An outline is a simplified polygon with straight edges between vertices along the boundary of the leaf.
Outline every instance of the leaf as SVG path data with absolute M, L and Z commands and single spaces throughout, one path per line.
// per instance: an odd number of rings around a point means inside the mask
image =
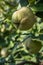
M 43 3 L 40 3 L 31 7 L 33 11 L 38 12 L 43 12 Z
M 30 4 L 34 4 L 36 0 L 28 0 Z

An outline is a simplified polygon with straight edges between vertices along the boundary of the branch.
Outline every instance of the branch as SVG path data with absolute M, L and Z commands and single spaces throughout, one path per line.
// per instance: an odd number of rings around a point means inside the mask
M 30 64 L 34 65 L 38 65 L 39 64 L 31 61 L 22 61 L 22 62 L 15 65 L 23 65 L 27 63 Z

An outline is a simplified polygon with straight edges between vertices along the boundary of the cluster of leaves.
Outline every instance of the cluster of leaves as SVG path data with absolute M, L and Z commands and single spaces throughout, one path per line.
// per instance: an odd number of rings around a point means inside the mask
M 19 44 L 24 40 L 24 36 L 25 38 L 26 36 L 31 34 L 33 39 L 34 37 L 36 40 L 36 38 L 41 40 L 42 42 L 42 46 L 43 44 L 43 0 L 0 0 L 0 64 L 2 65 L 6 65 L 6 64 L 7 63 L 7 65 L 12 65 L 16 64 L 15 65 L 23 61 L 23 60 L 28 61 L 32 61 L 37 63 L 38 61 L 39 63 L 38 59 L 42 60 L 43 58 L 43 47 L 40 52 L 42 53 L 35 54 L 31 54 L 27 53 L 25 49 L 23 48 L 22 44 Z M 12 16 L 13 12 L 17 10 L 22 7 L 24 6 L 29 6 L 32 10 L 35 15 L 36 15 L 37 21 L 37 22 L 30 31 L 23 31 L 25 32 L 19 31 L 19 32 L 16 30 L 14 25 L 12 21 Z M 1 49 L 4 49 L 2 48 L 7 48 L 8 49 L 8 53 L 7 57 L 5 57 L 3 58 L 1 54 Z M 5 63 L 3 62 L 7 62 Z

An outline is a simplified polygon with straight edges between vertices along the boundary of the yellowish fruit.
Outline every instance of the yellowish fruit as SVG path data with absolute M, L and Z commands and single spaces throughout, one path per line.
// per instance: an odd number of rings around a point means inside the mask
M 8 55 L 8 50 L 5 48 L 4 47 L 1 51 L 1 56 L 3 57 L 7 57 Z
M 28 30 L 33 26 L 36 21 L 35 15 L 33 13 L 30 8 L 24 7 L 21 8 L 21 9 L 13 13 L 12 17 L 12 21 L 13 21 L 17 29 L 24 30 Z
M 42 46 L 41 41 L 33 39 L 31 39 L 27 38 L 29 39 L 25 40 L 24 44 L 26 48 L 30 53 L 35 54 L 39 52 Z

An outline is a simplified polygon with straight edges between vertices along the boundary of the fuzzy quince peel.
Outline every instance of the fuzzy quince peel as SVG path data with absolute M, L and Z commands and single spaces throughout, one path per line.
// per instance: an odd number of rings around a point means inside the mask
M 24 7 L 23 7 L 17 11 L 14 12 L 12 16 L 12 20 L 14 23 L 17 29 L 22 30 L 29 30 L 31 27 L 32 29 L 32 27 L 36 21 L 35 15 L 33 13 L 30 8 Z
M 35 54 L 39 52 L 42 46 L 41 41 L 40 40 L 32 39 L 27 38 L 29 39 L 25 40 L 24 44 L 26 49 L 28 49 L 26 50 L 30 52 L 29 53 Z

